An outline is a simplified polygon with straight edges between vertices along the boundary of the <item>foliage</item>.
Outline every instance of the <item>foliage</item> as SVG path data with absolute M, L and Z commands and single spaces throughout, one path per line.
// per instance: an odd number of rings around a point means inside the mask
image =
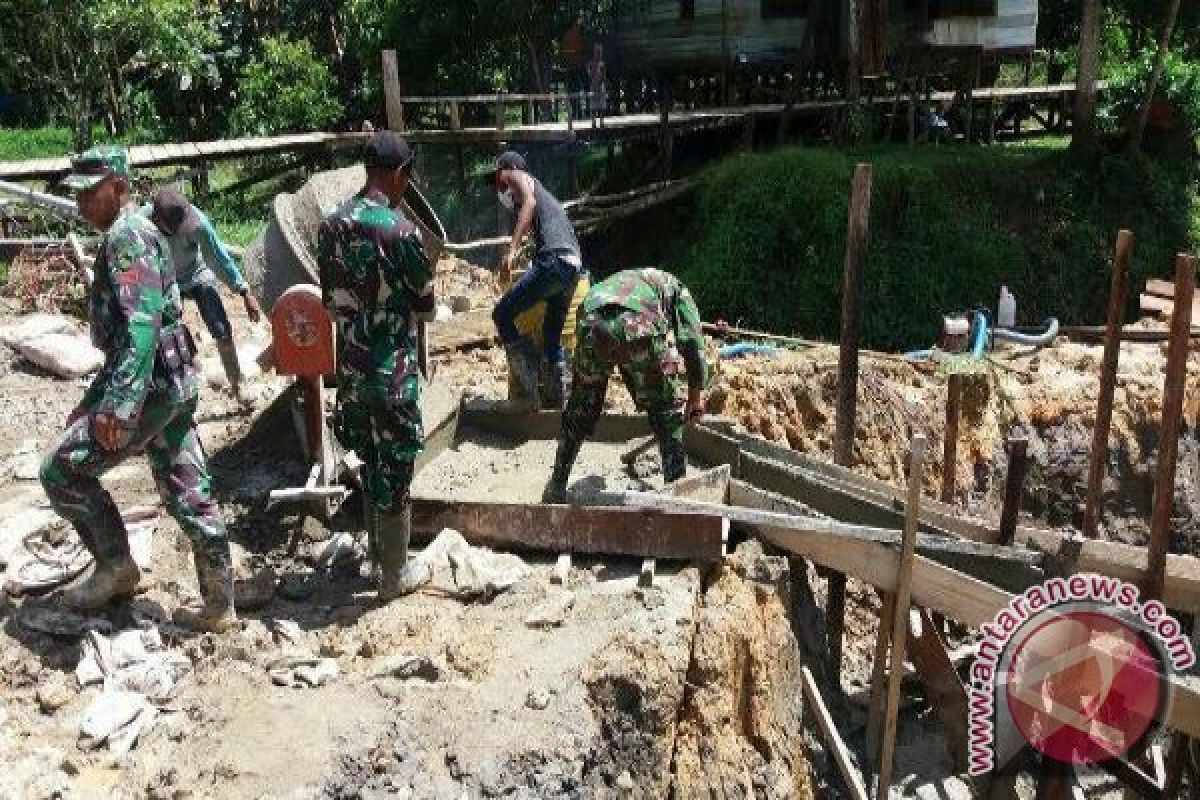
M 869 251 L 865 269 L 864 341 L 871 347 L 898 349 L 926 346 L 935 340 L 943 313 L 979 305 L 994 307 L 1001 285 L 1008 285 L 1018 297 L 1020 321 L 1032 325 L 1053 314 L 1065 323 L 1097 324 L 1107 296 L 1106 270 L 1117 229 L 1128 226 L 1138 236 L 1130 285 L 1169 271 L 1176 250 L 1200 241 L 1200 231 L 1190 229 L 1196 194 L 1186 176 L 1172 173 L 1161 165 L 1120 155 L 1103 155 L 1085 162 L 1065 152 L 1018 148 L 920 150 L 888 147 L 845 153 L 824 149 L 788 149 L 765 155 L 742 155 L 704 172 L 694 205 L 670 209 L 671 219 L 646 218 L 625 235 L 623 264 L 658 263 L 677 272 L 691 287 L 706 316 L 775 331 L 817 337 L 837 335 L 850 176 L 857 161 L 871 161 L 874 171 Z
M 342 117 L 344 110 L 336 95 L 334 80 L 327 65 L 316 58 L 307 40 L 292 41 L 284 36 L 273 36 L 263 41 L 261 55 L 250 61 L 243 70 L 238 87 L 238 101 L 233 116 L 233 127 L 238 133 L 260 135 L 326 129 Z
M 1153 68 L 1156 53 L 1152 50 L 1145 50 L 1138 59 L 1128 62 L 1113 70 L 1108 76 L 1109 88 L 1106 94 L 1107 105 L 1103 118 L 1110 129 L 1121 125 L 1142 103 Z M 1200 61 L 1189 61 L 1178 51 L 1169 51 L 1164 65 L 1164 70 L 1156 91 L 1156 98 L 1170 101 L 1179 111 L 1189 130 L 1194 134 L 1200 134 Z
M 9 92 L 30 97 L 43 122 L 69 122 L 77 125 L 76 147 L 86 143 L 94 119 L 102 120 L 111 136 L 129 130 L 134 116 L 133 99 L 138 89 L 163 80 L 179 80 L 202 66 L 204 50 L 216 43 L 215 33 L 201 6 L 186 0 L 0 0 L 0 17 L 6 21 L 0 28 L 0 82 Z

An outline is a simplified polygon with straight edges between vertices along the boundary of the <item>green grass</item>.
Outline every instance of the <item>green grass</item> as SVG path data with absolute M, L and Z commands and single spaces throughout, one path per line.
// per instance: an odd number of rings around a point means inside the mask
M 0 160 L 20 160 L 49 157 L 60 157 L 72 151 L 73 135 L 72 131 L 65 128 L 47 127 L 32 129 L 0 128 Z
M 1117 229 L 1128 227 L 1137 235 L 1131 282 L 1129 318 L 1136 312 L 1137 293 L 1146 277 L 1171 274 L 1174 252 L 1200 242 L 1200 212 L 1189 170 L 1111 154 L 1084 162 L 1061 148 L 933 148 L 879 147 L 850 152 L 819 148 L 792 148 L 761 155 L 740 155 L 702 172 L 700 189 L 690 201 L 645 219 L 623 232 L 615 250 L 625 255 L 624 264 L 658 263 L 674 271 L 691 286 L 707 319 L 720 317 L 752 327 L 822 338 L 837 338 L 850 177 L 856 162 L 871 161 L 874 174 L 869 247 L 864 280 L 864 344 L 875 348 L 902 349 L 927 346 L 935 340 L 943 313 L 981 305 L 994 309 L 1001 284 L 1015 291 L 1020 323 L 1033 325 L 1054 314 L 1065 324 L 1102 324 L 1109 282 L 1108 271 Z

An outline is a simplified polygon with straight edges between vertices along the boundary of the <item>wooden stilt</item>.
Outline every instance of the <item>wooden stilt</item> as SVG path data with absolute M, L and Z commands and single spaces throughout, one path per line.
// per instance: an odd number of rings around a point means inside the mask
M 1027 464 L 1028 439 L 1021 437 L 1011 437 L 1006 444 L 1009 461 L 1004 499 L 999 528 L 999 544 L 1012 545 L 1015 536 Z
M 392 130 L 405 131 L 404 114 L 396 51 L 389 49 L 382 51 L 382 68 L 385 98 L 385 108 L 388 128 Z
M 1195 281 L 1195 259 L 1181 252 L 1176 259 L 1175 300 L 1171 323 L 1171 337 L 1168 347 L 1160 440 L 1148 556 L 1148 570 L 1143 586 L 1143 596 L 1146 600 L 1163 598 L 1166 564 L 1170 541 L 1170 522 L 1174 495 L 1178 446 L 1182 415 Z
M 1085 537 L 1096 538 L 1101 494 L 1108 454 L 1108 442 L 1118 366 L 1122 321 L 1127 291 L 1127 276 L 1134 240 L 1133 232 L 1122 229 L 1118 235 L 1112 275 L 1097 409 L 1090 458 L 1086 502 L 1082 529 Z
M 948 378 L 947 397 L 945 416 L 945 429 L 942 466 L 942 482 L 940 498 L 943 503 L 953 503 L 956 485 L 957 447 L 961 409 L 962 387 L 962 375 L 958 373 L 951 373 Z
M 881 742 L 876 797 L 888 798 L 891 786 L 900 691 L 903 674 L 909 610 L 911 601 L 912 579 L 921 494 L 921 488 L 926 441 L 922 435 L 913 437 L 909 462 L 909 478 L 905 522 L 895 600 L 887 692 Z
M 862 163 L 856 166 L 852 182 L 844 273 L 841 320 L 837 408 L 835 424 L 835 462 L 842 466 L 851 466 L 856 425 L 859 343 L 861 324 L 862 273 L 868 240 L 872 174 L 871 164 Z M 828 592 L 827 619 L 831 673 L 836 682 L 840 681 L 845 599 L 845 575 L 835 573 L 830 576 Z

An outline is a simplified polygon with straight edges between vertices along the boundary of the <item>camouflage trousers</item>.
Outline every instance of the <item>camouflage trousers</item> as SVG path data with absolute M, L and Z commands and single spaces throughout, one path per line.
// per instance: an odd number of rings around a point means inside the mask
M 367 487 L 375 507 L 384 514 L 407 502 L 416 458 L 423 448 L 424 433 L 419 403 L 420 391 L 414 356 L 401 359 L 401 369 L 389 380 L 368 379 L 353 373 L 340 374 L 334 425 L 335 434 L 343 447 L 353 450 L 364 463 L 367 475 Z
M 664 333 L 631 338 L 622 317 L 627 313 L 623 308 L 613 306 L 601 308 L 582 317 L 577 324 L 577 348 L 570 395 L 563 420 L 563 431 L 567 437 L 580 441 L 591 436 L 602 411 L 610 375 L 614 367 L 618 369 L 638 410 L 648 413 L 650 425 L 660 443 L 670 439 L 682 440 L 685 424 L 683 408 L 686 397 L 683 359 Z
M 126 445 L 114 451 L 105 450 L 96 440 L 90 415 L 83 416 L 71 424 L 41 465 L 40 479 L 53 510 L 72 523 L 89 551 L 99 560 L 109 560 L 129 554 L 126 528 L 111 495 L 100 485 L 99 476 L 144 450 L 164 505 L 191 541 L 196 560 L 222 566 L 230 562 L 230 551 L 224 522 L 212 497 L 210 476 L 203 449 L 193 422 L 197 399 L 178 404 L 154 393 L 146 400 L 138 425 Z

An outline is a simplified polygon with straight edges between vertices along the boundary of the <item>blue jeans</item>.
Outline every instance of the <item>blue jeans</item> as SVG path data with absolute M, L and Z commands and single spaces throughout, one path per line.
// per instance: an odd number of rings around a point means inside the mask
M 565 360 L 561 341 L 562 330 L 577 283 L 583 272 L 582 268 L 568 262 L 558 253 L 549 252 L 536 254 L 529 270 L 513 285 L 497 303 L 493 311 L 493 319 L 502 343 L 506 346 L 513 344 L 520 338 L 515 322 L 517 316 L 544 300 L 546 308 L 543 324 L 543 352 L 549 363 L 560 363 Z
M 184 297 L 188 298 L 195 302 L 203 321 L 214 339 L 219 341 L 232 338 L 232 328 L 217 288 L 211 285 L 199 284 L 182 293 Z

